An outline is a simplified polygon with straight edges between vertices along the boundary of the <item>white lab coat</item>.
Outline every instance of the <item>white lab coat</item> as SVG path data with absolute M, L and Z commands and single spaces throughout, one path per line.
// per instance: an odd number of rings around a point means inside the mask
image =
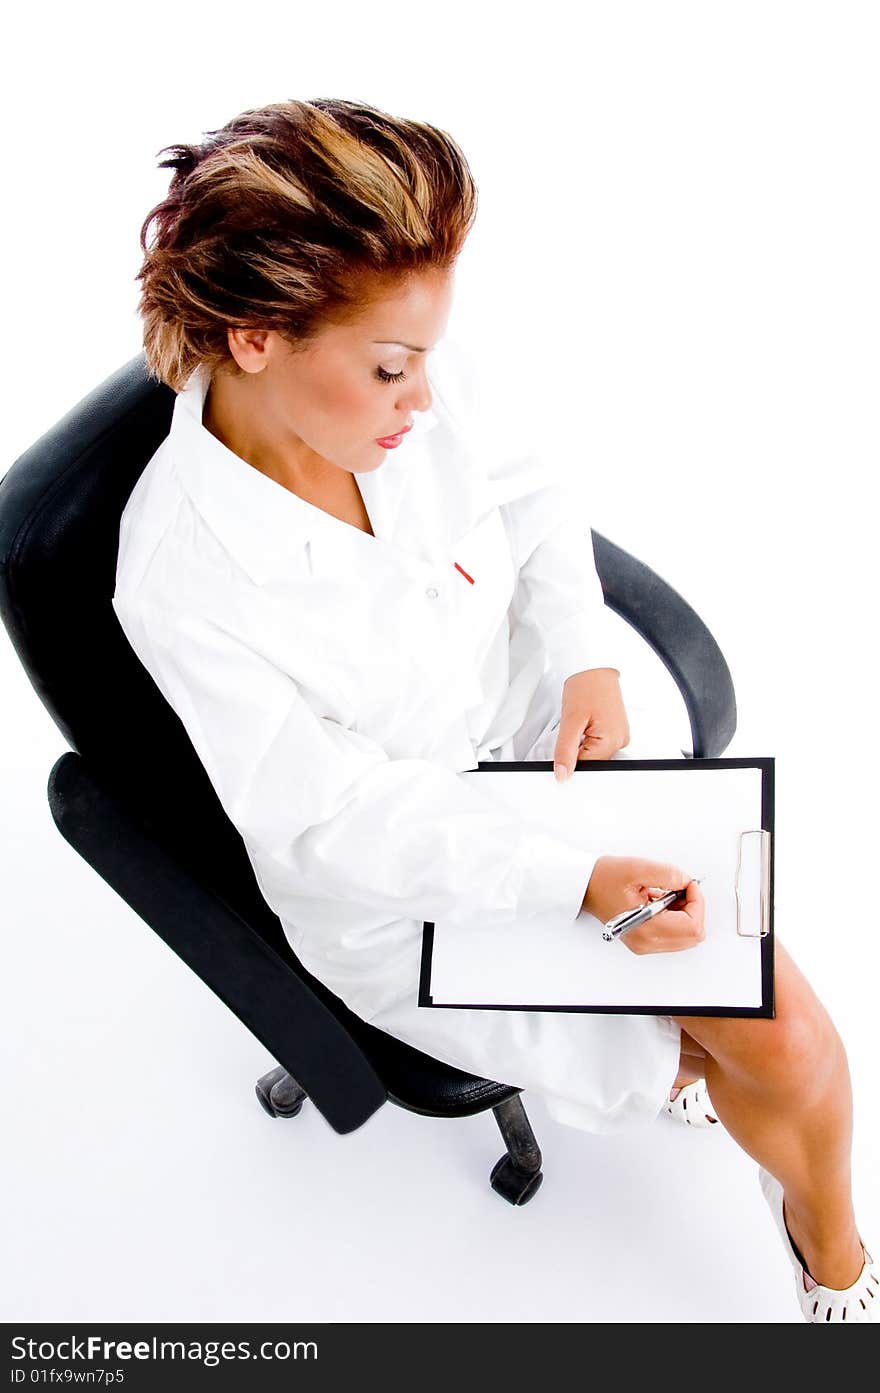
M 602 841 L 552 836 L 457 776 L 488 759 L 551 759 L 564 679 L 589 667 L 620 666 L 593 559 L 589 527 L 566 486 L 498 415 L 484 411 L 467 353 L 447 339 L 429 359 L 433 404 L 376 470 L 355 475 L 373 528 L 373 537 L 293 494 L 234 454 L 201 424 L 208 377 L 198 369 L 175 400 L 171 429 L 138 480 L 122 515 L 113 609 L 133 649 L 180 718 L 228 816 L 242 836 L 258 882 L 302 964 L 363 1018 L 460 1069 L 542 1093 L 557 1119 L 596 1132 L 655 1118 L 676 1075 L 681 1030 L 669 1017 L 417 1007 L 422 922 L 478 915 L 497 926 L 500 953 L 507 921 L 553 908 L 576 918 Z M 619 757 L 670 754 L 670 747 L 645 749 L 628 706 L 632 740 Z

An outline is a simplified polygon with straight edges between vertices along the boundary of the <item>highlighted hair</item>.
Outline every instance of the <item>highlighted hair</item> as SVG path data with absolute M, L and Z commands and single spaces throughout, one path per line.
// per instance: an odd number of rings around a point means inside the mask
M 428 124 L 393 117 L 365 103 L 336 99 L 279 102 L 242 113 L 198 143 L 163 146 L 160 167 L 174 169 L 167 197 L 150 211 L 141 228 L 140 313 L 149 375 L 179 392 L 196 367 L 239 373 L 228 347 L 227 327 L 276 329 L 294 349 L 304 347 L 326 324 L 353 318 L 372 299 L 414 273 L 451 270 L 477 215 L 477 190 L 465 157 L 450 135 Z

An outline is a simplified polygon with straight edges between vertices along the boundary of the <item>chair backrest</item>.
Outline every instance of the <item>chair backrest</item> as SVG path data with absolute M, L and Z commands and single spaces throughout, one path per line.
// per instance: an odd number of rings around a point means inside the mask
M 0 613 L 33 687 L 67 741 L 153 835 L 291 961 L 289 947 L 280 924 L 260 892 L 240 836 L 227 817 L 182 724 L 129 645 L 112 609 L 121 513 L 138 478 L 170 428 L 175 393 L 149 376 L 141 353 L 96 388 L 17 459 L 0 482 Z

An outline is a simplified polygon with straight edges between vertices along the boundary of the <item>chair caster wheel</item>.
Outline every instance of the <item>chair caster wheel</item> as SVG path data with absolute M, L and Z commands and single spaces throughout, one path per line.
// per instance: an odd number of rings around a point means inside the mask
M 490 1175 L 490 1183 L 493 1189 L 512 1204 L 517 1205 L 525 1204 L 535 1195 L 541 1184 L 543 1177 L 542 1171 L 527 1173 L 514 1166 L 509 1155 L 504 1155 L 497 1162 Z
M 305 1092 L 281 1065 L 260 1077 L 255 1086 L 256 1095 L 263 1109 L 273 1118 L 281 1117 L 286 1118 L 296 1116 L 300 1111 L 307 1096 Z

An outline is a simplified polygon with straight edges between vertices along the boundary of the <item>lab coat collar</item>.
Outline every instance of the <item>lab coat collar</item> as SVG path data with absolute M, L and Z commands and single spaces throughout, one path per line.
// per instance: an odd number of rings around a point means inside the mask
M 210 377 L 203 365 L 196 369 L 176 397 L 167 445 L 182 484 L 213 532 L 257 584 L 302 570 L 305 542 L 310 542 L 309 563 L 311 569 L 332 569 L 340 564 L 340 547 L 359 536 L 369 545 L 390 545 L 408 480 L 424 461 L 426 434 L 440 423 L 441 416 L 432 410 L 417 414 L 402 449 L 392 453 L 376 470 L 356 475 L 375 536 L 361 533 L 295 494 L 236 455 L 201 423 Z

